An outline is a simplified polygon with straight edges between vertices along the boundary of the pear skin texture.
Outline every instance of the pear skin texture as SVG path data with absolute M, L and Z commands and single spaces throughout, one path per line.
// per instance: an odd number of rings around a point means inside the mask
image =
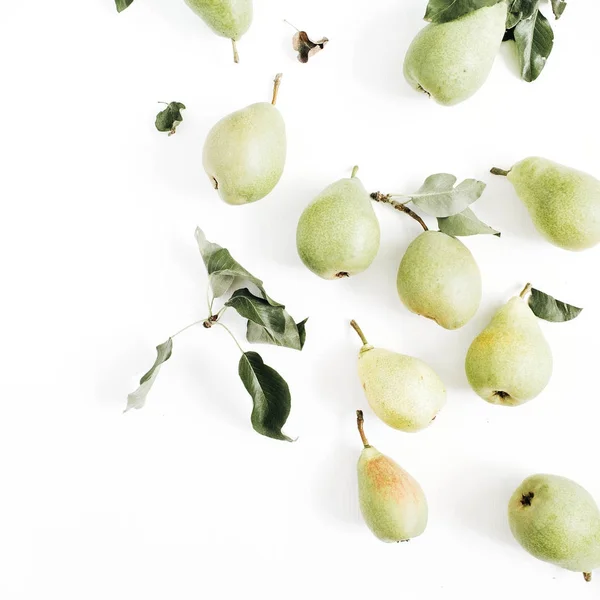
M 567 250 L 579 251 L 593 247 L 600 242 L 600 181 L 585 173 L 539 157 L 530 157 L 516 164 L 510 171 L 507 177 L 514 187 L 517 194 L 528 209 L 534 224 L 540 233 L 553 244 Z
M 548 383 L 552 373 L 553 362 L 551 350 L 533 313 L 525 300 L 518 296 L 510 299 L 494 316 L 489 324 L 472 343 L 466 356 L 465 367 L 468 380 L 474 391 L 481 397 L 490 403 L 506 406 L 515 406 L 520 405 L 534 398 L 541 393 Z
M 410 311 L 434 320 L 442 327 L 452 330 L 464 326 L 477 312 L 482 297 L 482 285 L 480 271 L 469 249 L 461 242 L 455 238 L 440 232 L 426 231 L 418 236 L 409 246 L 401 262 L 397 277 L 397 289 L 401 300 Z
M 426 92 L 439 104 L 450 106 L 457 104 L 471 97 L 485 82 L 491 70 L 505 33 L 507 14 L 507 4 L 503 0 L 494 6 L 481 8 L 453 21 L 442 24 L 429 24 L 419 32 L 408 49 L 404 63 L 404 75 L 409 84 L 417 90 Z
M 229 204 L 236 205 L 251 203 L 263 198 L 273 190 L 282 176 L 285 164 L 287 147 L 285 123 L 278 109 L 270 103 L 263 102 L 251 105 L 222 118 L 210 131 L 205 142 L 203 154 L 203 163 L 205 171 L 222 199 Z
M 409 540 L 422 534 L 426 528 L 428 517 L 428 506 L 423 490 L 415 479 L 392 460 L 378 451 L 371 445 L 362 450 L 358 463 L 358 475 L 359 501 L 364 520 L 376 537 L 385 542 L 397 542 Z
M 428 427 L 446 402 L 446 391 L 444 385 L 436 373 L 425 363 L 419 359 L 367 345 L 359 353 L 358 366 L 359 378 L 370 406 L 377 416 L 389 426 L 407 432 L 416 432 Z
M 554 475 L 539 474 L 527 478 L 515 492 L 509 502 L 508 514 L 510 527 L 514 537 L 527 552 L 542 561 L 551 563 L 568 570 L 590 574 L 595 569 L 600 568 L 600 512 L 592 496 L 582 487 L 570 479 Z
M 186 4 L 198 15 L 202 18 L 209 27 L 218 35 L 236 41 L 240 39 L 243 34 L 247 32 L 252 22 L 253 16 L 253 0 L 185 0 Z
M 380 241 L 380 226 L 372 206 L 372 202 L 361 181 L 355 177 L 340 180 L 326 188 L 303 212 L 298 223 L 296 239 L 298 253 L 302 261 L 312 272 L 325 279 L 343 278 L 357 274 L 368 268 L 378 253 Z

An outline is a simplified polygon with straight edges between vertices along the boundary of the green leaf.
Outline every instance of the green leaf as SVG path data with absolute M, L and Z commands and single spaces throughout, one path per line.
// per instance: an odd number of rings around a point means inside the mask
M 484 191 L 486 184 L 480 181 L 472 179 L 465 180 L 457 186 L 453 187 L 457 180 L 455 176 L 449 174 L 439 173 L 428 177 L 417 193 L 409 195 L 413 203 L 429 214 L 436 217 L 448 217 L 463 212 L 467 207 L 478 199 Z
M 128 395 L 126 408 L 124 412 L 134 409 L 141 409 L 145 404 L 147 395 L 152 387 L 163 363 L 167 361 L 171 356 L 172 352 L 172 337 L 165 342 L 156 347 L 157 357 L 152 367 L 140 380 L 140 385 L 137 390 Z
M 528 303 L 531 309 L 536 316 L 547 321 L 554 322 L 564 322 L 569 321 L 577 317 L 583 309 L 579 308 L 573 306 L 557 300 L 550 296 L 532 287 Z
M 121 12 L 126 9 L 126 8 L 132 4 L 133 0 L 115 0 L 116 6 L 118 12 Z
M 536 10 L 533 16 L 518 23 L 514 30 L 514 35 L 520 66 L 521 76 L 525 81 L 530 82 L 535 81 L 541 73 L 552 50 L 553 46 L 554 35 L 550 23 L 539 10 Z
M 283 306 L 273 300 L 267 295 L 261 280 L 254 276 L 237 262 L 226 249 L 218 245 L 207 240 L 205 235 L 201 229 L 197 228 L 195 233 L 195 237 L 202 257 L 208 272 L 210 285 L 216 299 L 223 296 L 232 286 L 236 280 L 248 281 L 252 283 L 259 289 L 265 300 L 273 306 Z
M 169 136 L 170 136 L 176 133 L 176 129 L 183 120 L 181 110 L 186 109 L 185 105 L 179 102 L 170 102 L 163 111 L 159 112 L 156 118 L 155 125 L 158 131 L 163 132 L 169 132 Z
M 251 321 L 247 322 L 247 340 L 251 343 L 262 343 L 291 348 L 297 350 L 302 350 L 304 346 L 306 335 L 305 325 L 308 319 L 306 319 L 296 324 L 290 315 L 286 312 L 285 328 L 283 334 L 278 335 Z
M 437 218 L 440 231 L 452 236 L 468 236 L 482 234 L 491 234 L 500 237 L 501 233 L 495 230 L 479 220 L 469 207 L 459 214 L 443 218 Z
M 505 0 L 429 0 L 424 19 L 434 23 L 445 23 L 457 19 L 483 7 L 489 7 Z
M 513 0 L 509 3 L 506 27 L 508 29 L 512 29 L 522 20 L 527 19 L 533 16 L 538 8 L 539 0 Z
M 552 8 L 554 15 L 557 20 L 561 17 L 567 5 L 567 1 L 566 3 L 565 0 L 551 0 Z
M 259 354 L 255 352 L 245 352 L 240 359 L 238 373 L 246 389 L 252 398 L 254 404 L 251 419 L 252 427 L 261 435 L 280 440 L 293 441 L 282 432 L 282 428 L 287 420 L 291 409 L 291 397 L 288 385 L 282 377 L 273 369 L 265 364 Z

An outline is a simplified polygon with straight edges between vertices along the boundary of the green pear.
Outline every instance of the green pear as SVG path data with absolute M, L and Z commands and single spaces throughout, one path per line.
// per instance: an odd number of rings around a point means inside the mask
M 352 276 L 367 269 L 378 253 L 380 240 L 380 227 L 369 195 L 356 175 L 358 167 L 354 167 L 351 178 L 340 180 L 326 188 L 302 213 L 297 228 L 297 250 L 302 261 L 311 271 L 325 279 L 337 279 Z
M 397 278 L 397 289 L 401 300 L 410 311 L 434 320 L 441 326 L 447 329 L 457 329 L 466 324 L 476 313 L 480 303 L 482 294 L 481 274 L 472 254 L 464 244 L 455 238 L 437 231 L 425 231 L 410 244 L 400 263 Z
M 554 475 L 538 474 L 525 479 L 510 499 L 508 511 L 509 523 L 513 536 L 525 550 L 538 559 L 551 563 L 568 570 L 583 573 L 587 581 L 591 580 L 591 574 L 594 569 L 600 568 L 600 511 L 592 496 L 582 487 L 572 480 Z
M 285 123 L 279 111 L 275 106 L 281 74 L 276 77 L 272 103 L 256 103 L 225 117 L 215 124 L 208 134 L 204 145 L 203 158 L 204 168 L 212 183 L 222 199 L 229 204 L 236 205 L 251 203 L 263 198 L 271 192 L 280 180 L 285 166 L 287 144 Z
M 553 244 L 567 250 L 578 251 L 590 248 L 600 243 L 600 181 L 590 175 L 539 157 L 529 157 L 513 166 L 510 171 L 494 168 L 491 173 L 506 176 L 513 185 L 517 194 L 528 209 L 534 224 L 540 233 Z
M 253 16 L 253 0 L 185 0 L 186 4 L 198 15 L 202 18 L 209 27 L 218 35 L 232 40 L 234 56 L 234 60 L 237 64 L 239 60 L 236 43 L 248 30 L 252 22 Z
M 553 364 L 552 353 L 539 325 L 536 317 L 523 297 L 517 296 L 510 299 L 493 317 L 490 323 L 472 343 L 466 356 L 465 367 L 468 380 L 474 391 L 481 397 L 490 403 L 506 406 L 515 406 L 520 405 L 534 398 L 541 393 L 550 380 Z
M 504 36 L 506 28 L 507 6 L 506 1 L 502 0 L 494 6 L 481 8 L 451 22 L 440 24 L 429 24 L 419 32 L 408 49 L 404 63 L 404 75 L 409 84 L 416 89 L 426 93 L 442 105 L 454 105 L 471 97 L 485 82 L 490 72 Z
M 417 358 L 374 347 L 368 343 L 362 331 L 356 322 L 352 320 L 351 324 L 361 338 L 363 345 L 359 353 L 358 370 L 360 380 L 370 406 L 377 416 L 389 426 L 407 432 L 417 432 L 429 426 L 446 402 L 446 391 L 444 385 L 436 373 L 425 363 Z
M 396 542 L 407 541 L 422 534 L 426 528 L 428 517 L 428 506 L 423 490 L 415 479 L 395 462 L 377 450 L 368 443 L 363 430 L 363 413 L 358 409 L 357 414 L 358 427 L 364 446 L 357 465 L 358 479 L 359 501 L 364 520 L 376 537 L 385 542 Z

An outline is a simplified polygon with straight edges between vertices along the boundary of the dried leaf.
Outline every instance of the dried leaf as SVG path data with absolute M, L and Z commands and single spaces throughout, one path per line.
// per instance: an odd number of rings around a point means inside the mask
M 323 49 L 328 42 L 328 38 L 323 38 L 315 42 L 313 42 L 305 31 L 297 31 L 292 40 L 294 50 L 298 52 L 298 60 L 302 63 L 307 63 L 310 58 Z
M 179 102 L 170 102 L 165 109 L 158 113 L 155 121 L 155 125 L 158 131 L 163 132 L 169 132 L 168 135 L 170 136 L 176 133 L 176 129 L 183 120 L 183 117 L 180 111 L 186 108 L 184 104 Z

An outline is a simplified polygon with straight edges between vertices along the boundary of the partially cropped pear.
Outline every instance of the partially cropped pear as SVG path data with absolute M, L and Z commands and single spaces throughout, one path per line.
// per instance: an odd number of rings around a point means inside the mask
M 303 212 L 298 223 L 296 237 L 298 254 L 305 265 L 314 273 L 325 279 L 337 279 L 351 276 L 366 270 L 377 255 L 380 242 L 380 228 L 370 197 L 360 180 L 356 177 L 357 167 L 355 167 L 350 178 L 340 180 L 326 188 Z
M 506 29 L 507 3 L 502 0 L 495 5 L 478 9 L 456 20 L 441 24 L 429 24 L 419 32 L 408 49 L 404 63 L 404 75 L 409 84 L 416 89 L 429 95 L 440 104 L 450 106 L 461 102 L 472 96 L 485 82 L 490 72 L 499 49 Z
M 358 483 L 360 508 L 366 523 L 376 537 L 385 542 L 396 542 L 407 541 L 422 534 L 426 528 L 428 517 L 428 506 L 423 490 L 415 479 L 395 462 L 381 453 L 368 443 L 363 430 L 363 413 L 359 410 L 357 414 L 358 427 L 364 446 L 358 462 Z
M 482 285 L 480 271 L 469 249 L 456 238 L 437 231 L 425 231 L 410 244 L 400 264 L 397 277 L 397 289 L 402 302 L 413 312 L 434 320 L 441 326 L 447 329 L 456 329 L 465 325 L 476 313 L 480 303 L 482 294 Z
M 272 103 L 256 103 L 223 118 L 211 129 L 204 144 L 203 159 L 204 168 L 211 182 L 223 200 L 229 204 L 238 205 L 254 202 L 263 198 L 271 192 L 280 180 L 285 166 L 287 145 L 285 124 L 280 112 L 275 106 L 281 75 L 276 76 Z
M 465 366 L 468 380 L 475 393 L 490 403 L 506 406 L 515 406 L 520 405 L 534 398 L 541 393 L 550 380 L 553 364 L 552 353 L 539 325 L 538 320 L 523 297 L 517 296 L 510 299 L 494 316 L 489 324 L 471 344 L 466 357 Z
M 583 573 L 586 580 L 590 581 L 592 571 L 600 567 L 600 511 L 592 496 L 582 487 L 570 479 L 554 475 L 539 474 L 527 478 L 514 493 L 509 502 L 508 514 L 510 527 L 514 537 L 526 551 L 540 560 L 551 563 L 568 570 Z
M 362 331 L 356 322 L 352 320 L 351 324 L 360 337 L 363 343 L 358 360 L 358 372 L 361 383 L 369 404 L 376 415 L 390 427 L 407 432 L 417 432 L 429 426 L 436 417 L 446 402 L 446 391 L 444 385 L 436 373 L 425 363 L 417 358 L 374 347 L 368 343 Z
M 253 0 L 184 0 L 187 4 L 196 14 L 200 16 L 211 29 L 218 35 L 232 40 L 234 56 L 234 61 L 239 63 L 239 58 L 237 50 L 236 43 L 248 30 L 252 22 L 253 16 Z
M 590 248 L 600 243 L 600 181 L 588 174 L 539 157 L 529 157 L 516 164 L 509 171 L 493 168 L 492 173 L 506 176 L 513 185 L 517 194 L 528 209 L 534 224 L 540 233 L 553 244 L 567 250 L 578 251 Z

